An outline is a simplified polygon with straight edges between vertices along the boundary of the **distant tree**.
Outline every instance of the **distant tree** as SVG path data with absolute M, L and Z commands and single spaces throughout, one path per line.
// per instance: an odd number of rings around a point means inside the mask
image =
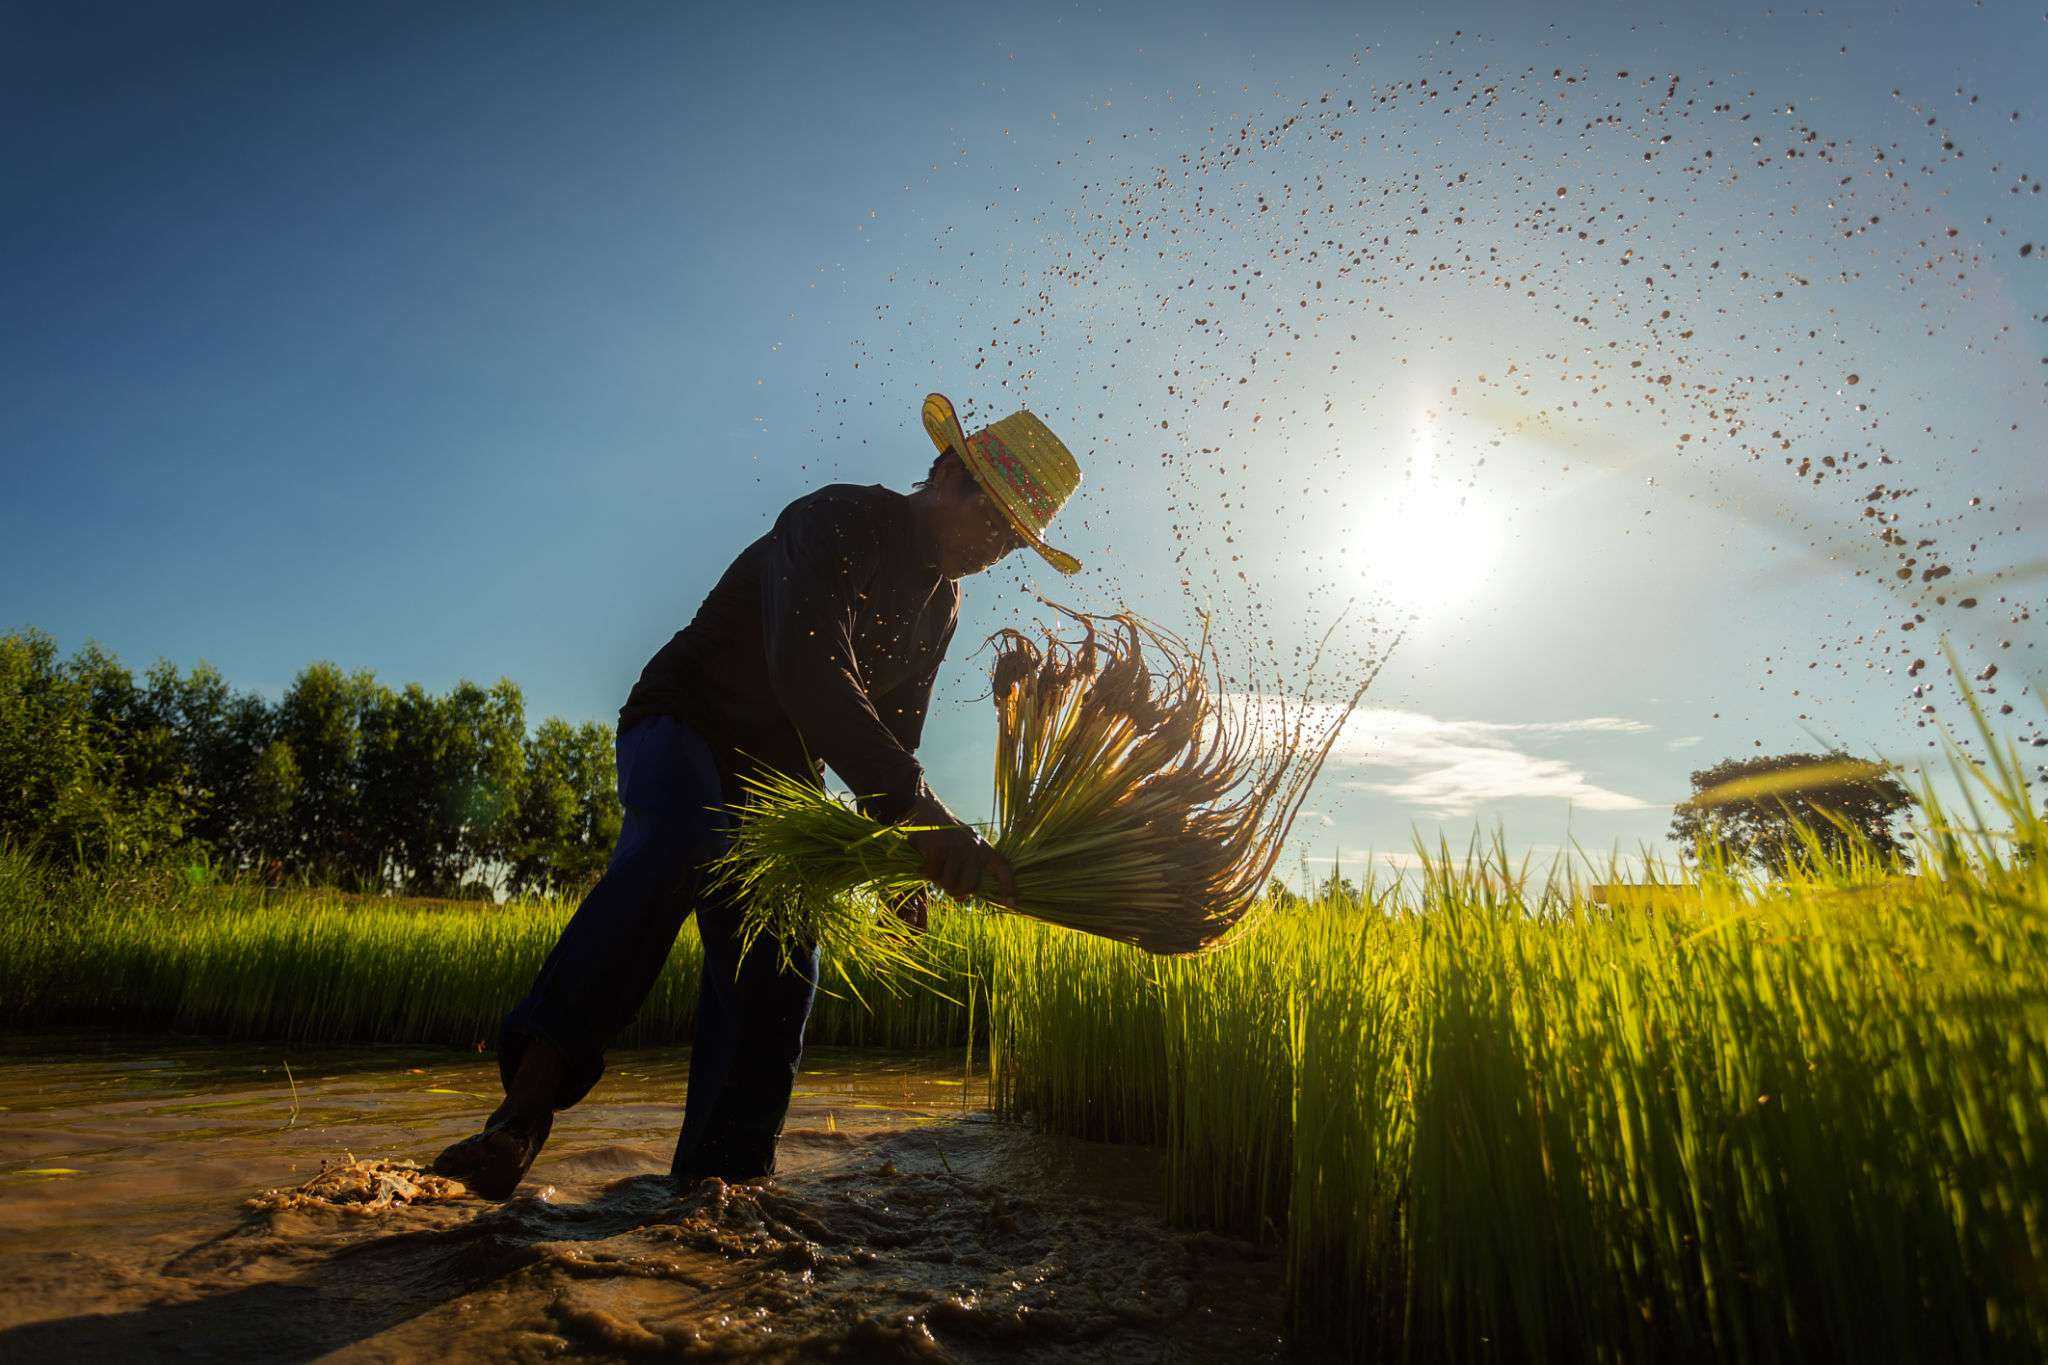
M 90 694 L 96 747 L 116 761 L 120 785 L 132 792 L 165 791 L 190 804 L 197 804 L 197 784 L 181 740 L 175 692 L 179 679 L 175 666 L 163 662 L 150 672 L 146 684 L 138 684 L 125 664 L 90 641 L 67 664 Z
M 256 694 L 235 694 L 217 670 L 202 662 L 187 672 L 160 660 L 140 681 L 113 655 L 90 642 L 63 661 L 50 635 L 30 629 L 0 635 L 0 843 L 62 860 L 109 861 L 198 856 L 230 874 L 437 895 L 492 896 L 504 880 L 521 889 L 571 893 L 596 880 L 617 837 L 620 822 L 611 728 L 549 721 L 529 738 L 520 689 L 507 679 L 488 687 L 465 681 L 439 696 L 414 684 L 396 692 L 365 672 L 347 673 L 324 661 L 305 668 L 275 706 Z
M 54 639 L 42 631 L 32 629 L 0 636 L 0 840 L 19 847 L 43 850 L 49 841 L 49 819 L 61 793 L 90 774 L 93 764 L 90 716 L 86 699 L 61 669 Z
M 505 855 L 517 788 L 523 767 L 524 713 L 520 690 L 507 679 L 488 689 L 464 680 L 445 696 L 435 696 L 413 683 L 397 693 L 377 685 L 363 693 L 359 778 L 364 814 L 361 830 L 366 865 L 380 883 L 415 894 L 448 896 L 489 893 L 488 877 Z
M 346 674 L 334 664 L 322 660 L 300 671 L 278 707 L 277 737 L 290 747 L 298 778 L 288 823 L 287 846 L 278 853 L 288 867 L 307 880 L 370 889 L 383 886 L 383 849 L 369 836 L 376 816 L 361 800 L 361 729 L 363 712 L 375 702 L 378 686 L 368 671 Z
M 501 863 L 510 847 L 518 786 L 524 770 L 527 731 L 522 690 L 510 680 L 501 678 L 488 689 L 464 680 L 450 695 L 445 704 L 451 713 L 453 741 L 444 768 L 443 815 L 457 828 L 466 879 L 473 888 L 482 888 L 485 865 Z
M 149 668 L 138 702 L 137 728 L 169 737 L 177 759 L 160 770 L 188 785 L 195 811 L 185 834 L 221 866 L 236 871 L 252 867 L 269 835 L 266 795 L 255 786 L 263 756 L 274 742 L 275 710 L 258 694 L 233 692 L 217 669 L 201 661 L 186 675 L 165 660 Z M 160 785 L 162 777 L 146 779 Z
M 1264 897 L 1269 904 L 1282 908 L 1289 908 L 1299 905 L 1303 898 L 1276 875 L 1269 878 Z
M 622 813 L 617 796 L 614 739 L 611 727 L 593 721 L 577 727 L 553 718 L 543 722 L 525 745 L 524 768 L 518 785 L 506 854 L 508 889 L 517 894 L 569 895 L 584 890 L 602 873 L 619 833 Z
M 432 787 L 431 806 L 420 828 L 431 837 L 411 865 L 417 889 L 444 895 L 489 895 L 484 882 L 489 865 L 498 862 L 508 846 L 517 788 L 523 770 L 525 726 L 522 694 L 515 684 L 502 679 L 489 690 L 465 680 L 435 703 L 435 745 L 429 770 Z
M 181 842 L 193 810 L 193 795 L 171 738 L 145 724 L 134 680 L 113 656 L 91 643 L 60 664 L 52 637 L 32 629 L 0 636 L 0 840 L 59 860 L 96 862 L 156 858 Z
M 1355 904 L 1361 900 L 1360 890 L 1350 879 L 1342 876 L 1340 869 L 1333 869 L 1332 873 L 1316 886 L 1313 898 L 1319 903 L 1333 902 L 1343 904 Z
M 138 684 L 127 666 L 90 641 L 65 665 L 89 697 L 95 781 L 60 804 L 60 819 L 68 823 L 82 816 L 91 829 L 73 836 L 81 850 L 99 844 L 98 858 L 108 861 L 158 859 L 185 842 L 205 800 L 182 739 L 176 707 L 167 705 L 159 686 Z M 153 681 L 177 683 L 176 668 L 163 663 Z
M 436 832 L 423 826 L 431 821 L 434 803 L 437 716 L 433 700 L 417 683 L 396 691 L 374 681 L 361 692 L 355 773 L 360 805 L 358 825 L 362 864 L 378 887 L 404 887 L 409 880 L 427 881 L 426 876 L 409 877 L 415 863 L 429 863 Z
M 246 783 L 245 798 L 237 831 L 237 847 L 241 867 L 255 870 L 264 880 L 281 880 L 296 869 L 286 863 L 296 844 L 292 815 L 302 785 L 294 753 L 288 741 L 276 738 L 257 755 Z
M 1703 842 L 1718 842 L 1735 861 L 1781 876 L 1801 853 L 1797 828 L 1804 826 L 1829 854 L 1841 854 L 1858 837 L 1879 854 L 1905 856 L 1904 846 L 1892 822 L 1912 805 L 1912 796 L 1884 765 L 1858 760 L 1844 751 L 1733 758 L 1690 774 L 1694 795 L 1675 808 L 1670 836 L 1689 860 Z
M 297 791 L 296 765 L 289 748 L 278 737 L 277 708 L 254 692 L 239 692 L 228 698 L 223 711 L 194 736 L 195 766 L 207 798 L 195 835 L 216 845 L 237 867 L 253 867 L 275 843 Z M 290 762 L 289 782 L 282 764 Z

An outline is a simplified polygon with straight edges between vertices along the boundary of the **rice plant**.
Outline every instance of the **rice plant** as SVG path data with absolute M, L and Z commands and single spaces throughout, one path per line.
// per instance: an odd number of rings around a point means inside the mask
M 19 1026 L 93 1025 L 321 1042 L 425 1042 L 465 1047 L 494 1045 L 498 1020 L 526 989 L 574 909 L 565 902 L 425 908 L 382 898 L 351 898 L 329 891 L 277 891 L 231 885 L 196 887 L 169 873 L 59 873 L 16 853 L 0 852 L 0 1020 Z M 973 923 L 952 926 L 943 918 L 922 961 L 934 988 L 889 1000 L 856 970 L 848 989 L 821 993 L 809 1035 L 814 1041 L 912 1048 L 959 1047 L 967 1041 L 967 971 L 978 944 Z M 685 1042 L 690 1037 L 701 959 L 696 931 L 686 924 L 666 967 L 621 1045 Z
M 999 1107 L 1068 1132 L 1166 1142 L 1173 1207 L 1189 1221 L 1284 1241 L 1303 1346 L 1365 1359 L 2039 1360 L 2048 1349 L 2048 838 L 2012 754 L 1962 773 L 1975 817 L 1960 819 L 1926 791 L 1918 875 L 1862 847 L 1836 851 L 1814 836 L 1790 877 L 1770 882 L 1717 865 L 1659 876 L 1658 896 L 1597 905 L 1585 894 L 1594 869 L 1567 862 L 1540 879 L 1510 862 L 1503 843 L 1418 850 L 1419 875 L 1350 903 L 1272 912 L 1224 953 L 1165 962 L 1010 921 L 1002 928 L 993 1043 Z

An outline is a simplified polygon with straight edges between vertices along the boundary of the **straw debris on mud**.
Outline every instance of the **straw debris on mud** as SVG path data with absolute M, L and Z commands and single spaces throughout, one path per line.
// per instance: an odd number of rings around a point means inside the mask
M 323 1162 L 320 1172 L 296 1187 L 270 1189 L 250 1199 L 245 1207 L 258 1212 L 329 1208 L 355 1213 L 370 1213 L 410 1205 L 445 1202 L 466 1197 L 470 1193 L 463 1183 L 431 1172 L 410 1161 L 360 1160 L 351 1154 L 342 1159 Z

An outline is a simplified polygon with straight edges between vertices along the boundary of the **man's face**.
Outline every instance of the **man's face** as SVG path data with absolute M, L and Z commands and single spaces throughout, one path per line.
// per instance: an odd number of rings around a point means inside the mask
M 956 465 L 948 472 L 944 492 L 949 514 L 942 537 L 947 562 L 944 567 L 951 577 L 962 577 L 983 571 L 1025 544 L 1006 516 L 963 465 Z

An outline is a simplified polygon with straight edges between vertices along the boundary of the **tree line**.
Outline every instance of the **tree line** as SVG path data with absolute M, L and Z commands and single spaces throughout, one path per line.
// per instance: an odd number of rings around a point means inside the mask
M 596 880 L 620 829 L 612 726 L 547 718 L 529 733 L 520 688 L 508 679 L 486 687 L 465 680 L 441 695 L 412 684 L 393 689 L 370 674 L 319 661 L 303 669 L 278 701 L 235 688 L 203 661 L 186 672 L 161 660 L 138 678 L 112 654 L 90 643 L 63 659 L 52 636 L 31 627 L 0 636 L 0 843 L 55 860 L 96 864 L 176 860 L 233 876 L 430 896 L 575 893 Z

